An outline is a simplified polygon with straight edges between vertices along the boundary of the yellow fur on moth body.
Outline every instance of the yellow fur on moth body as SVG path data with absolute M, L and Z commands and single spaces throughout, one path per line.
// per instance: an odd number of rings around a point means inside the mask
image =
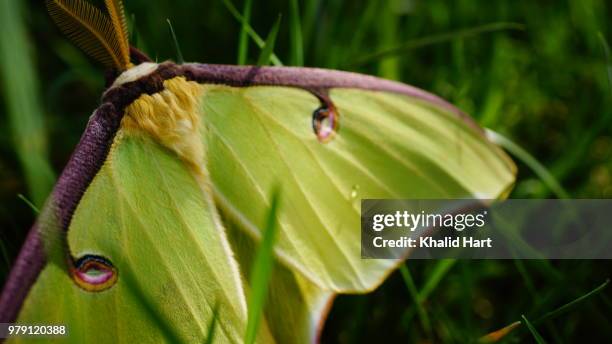
M 190 167 L 197 176 L 204 176 L 204 145 L 201 138 L 201 110 L 200 101 L 204 88 L 196 82 L 188 81 L 183 77 L 176 77 L 164 81 L 164 90 L 153 94 L 144 94 L 126 107 L 124 116 L 121 123 L 121 130 L 128 135 L 144 135 L 173 152 Z

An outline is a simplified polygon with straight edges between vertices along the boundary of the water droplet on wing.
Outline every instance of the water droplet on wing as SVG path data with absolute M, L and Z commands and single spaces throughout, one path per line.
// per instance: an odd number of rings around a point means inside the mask
M 356 199 L 358 196 L 360 186 L 356 184 L 352 186 L 351 192 L 350 197 L 351 195 L 351 199 Z
M 323 105 L 313 112 L 312 123 L 313 129 L 319 141 L 323 143 L 327 143 L 333 139 L 339 127 L 339 116 L 335 108 L 332 106 Z

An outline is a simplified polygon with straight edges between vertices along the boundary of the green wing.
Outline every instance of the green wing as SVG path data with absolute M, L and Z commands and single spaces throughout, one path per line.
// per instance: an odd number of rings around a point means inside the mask
M 217 338 L 220 342 L 240 342 L 243 337 L 246 321 L 246 303 L 238 268 L 209 194 L 205 194 L 184 164 L 171 153 L 150 140 L 125 136 L 120 131 L 106 162 L 89 187 L 75 212 L 68 234 L 68 245 L 74 257 L 93 254 L 108 258 L 117 269 L 119 276 L 118 283 L 108 290 L 96 293 L 83 290 L 75 285 L 67 272 L 54 264 L 47 265 L 26 300 L 18 321 L 26 323 L 65 324 L 69 327 L 70 341 L 76 343 L 109 343 L 116 342 L 137 343 L 166 341 L 203 342 L 216 302 L 220 305 Z
M 313 343 L 321 331 L 325 317 L 328 311 L 334 296 L 333 292 L 321 288 L 298 272 L 293 271 L 287 266 L 277 261 L 273 268 L 264 314 L 267 325 L 277 343 Z M 250 236 L 245 234 L 241 227 L 229 221 L 225 221 L 229 239 L 244 276 L 245 286 L 248 295 L 250 275 L 250 268 L 254 260 L 257 247 L 257 242 Z
M 331 89 L 328 96 L 339 116 L 339 129 L 331 140 L 321 141 L 313 131 L 312 116 L 322 103 L 312 92 L 293 87 L 269 86 L 235 87 L 189 82 L 179 78 L 165 81 L 163 93 L 141 95 L 128 109 L 105 162 L 84 194 L 71 220 L 66 241 L 70 256 L 77 258 L 92 255 L 106 258 L 116 267 L 117 282 L 106 290 L 94 292 L 76 284 L 64 264 L 52 261 L 45 266 L 22 306 L 18 322 L 67 324 L 72 342 L 150 342 L 169 341 L 204 342 L 215 306 L 219 309 L 216 342 L 241 343 L 245 329 L 249 271 L 268 209 L 270 191 L 280 185 L 282 205 L 278 214 L 279 234 L 275 249 L 277 258 L 258 342 L 311 342 L 315 340 L 335 292 L 366 292 L 378 286 L 399 261 L 360 259 L 359 211 L 361 198 L 501 198 L 514 181 L 514 166 L 500 150 L 488 142 L 478 130 L 450 110 L 422 99 L 394 93 L 345 88 Z
M 270 200 L 267 196 L 276 183 L 281 185 L 283 206 L 279 214 L 280 232 L 277 244 L 277 253 L 280 260 L 292 269 L 297 270 L 321 288 L 338 292 L 363 292 L 375 288 L 398 262 L 390 260 L 361 260 L 360 255 L 360 198 L 498 198 L 507 190 L 514 180 L 514 166 L 502 152 L 483 137 L 482 133 L 450 111 L 425 101 L 403 95 L 355 89 L 331 89 L 330 97 L 339 114 L 340 128 L 336 136 L 328 143 L 318 141 L 311 125 L 312 114 L 320 105 L 320 100 L 308 91 L 285 87 L 258 87 L 240 88 L 212 85 L 206 87 L 202 103 L 210 172 L 219 208 L 239 223 L 245 231 L 256 238 L 261 235 L 257 225 L 261 223 Z

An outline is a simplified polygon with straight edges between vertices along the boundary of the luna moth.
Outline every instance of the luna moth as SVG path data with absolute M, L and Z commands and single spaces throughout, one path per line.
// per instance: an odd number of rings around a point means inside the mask
M 262 236 L 262 228 L 271 200 L 270 190 L 278 185 L 282 205 L 276 214 L 278 237 L 274 247 L 274 269 L 257 343 L 301 343 L 316 342 L 335 295 L 342 293 L 365 293 L 377 288 L 402 260 L 360 259 L 360 198 L 498 198 L 506 195 L 514 180 L 515 166 L 503 151 L 487 140 L 481 128 L 465 114 L 437 96 L 405 84 L 347 72 L 309 68 L 154 63 L 129 45 L 122 3 L 118 0 L 106 0 L 106 13 L 82 0 L 47 0 L 47 5 L 57 24 L 75 43 L 111 70 L 113 75 L 73 154 L 57 182 L 43 214 L 30 231 L 0 296 L 0 322 L 66 324 L 69 333 L 66 342 L 204 342 L 213 316 L 218 324 L 216 343 L 242 343 L 247 319 L 249 267 Z

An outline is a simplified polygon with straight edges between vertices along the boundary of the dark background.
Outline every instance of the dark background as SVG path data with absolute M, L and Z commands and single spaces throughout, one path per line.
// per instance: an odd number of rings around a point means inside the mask
M 608 198 L 612 196 L 612 62 L 605 54 L 606 39 L 612 41 L 612 4 L 596 0 L 538 1 L 435 1 L 413 0 L 367 1 L 341 0 L 299 0 L 305 65 L 356 71 L 403 81 L 441 95 L 474 117 L 483 125 L 505 135 L 525 150 L 514 151 L 520 173 L 512 198 L 574 197 L 579 198 Z M 535 325 L 538 332 L 549 342 L 570 343 L 579 341 L 608 342 L 612 339 L 612 295 L 610 286 L 593 296 L 587 293 L 610 278 L 611 264 L 607 261 L 532 261 L 409 261 L 403 277 L 398 271 L 374 293 L 361 296 L 339 296 L 333 308 L 323 334 L 323 342 L 371 342 L 392 339 L 418 343 L 441 342 L 468 342 L 520 319 L 522 314 L 533 321 L 579 297 L 587 297 Z M 19 194 L 39 206 L 54 178 L 66 163 L 103 91 L 103 70 L 63 38 L 48 16 L 43 1 L 2 0 L 14 4 L 1 10 L 18 9 L 13 20 L 23 19 L 24 35 L 19 36 L 1 23 L 0 150 L 0 278 L 1 285 L 36 214 Z M 127 0 L 125 7 L 136 29 L 135 44 L 158 62 L 177 57 L 165 18 L 172 21 L 186 61 L 236 64 L 240 25 L 220 0 L 204 1 Z M 283 16 L 275 51 L 284 65 L 294 64 L 289 2 L 254 0 L 251 24 L 264 39 L 280 12 Z M 532 334 L 522 326 L 505 339 L 510 342 L 534 341 Z M 260 49 L 252 41 L 249 47 L 249 64 L 257 61 Z M 40 105 L 21 111 L 19 97 Z M 10 57 L 6 51 L 18 51 L 21 43 L 30 54 Z M 383 57 L 370 54 L 399 47 Z M 25 95 L 12 92 L 15 88 L 28 90 Z M 235 0 L 235 5 L 241 10 L 243 1 Z

